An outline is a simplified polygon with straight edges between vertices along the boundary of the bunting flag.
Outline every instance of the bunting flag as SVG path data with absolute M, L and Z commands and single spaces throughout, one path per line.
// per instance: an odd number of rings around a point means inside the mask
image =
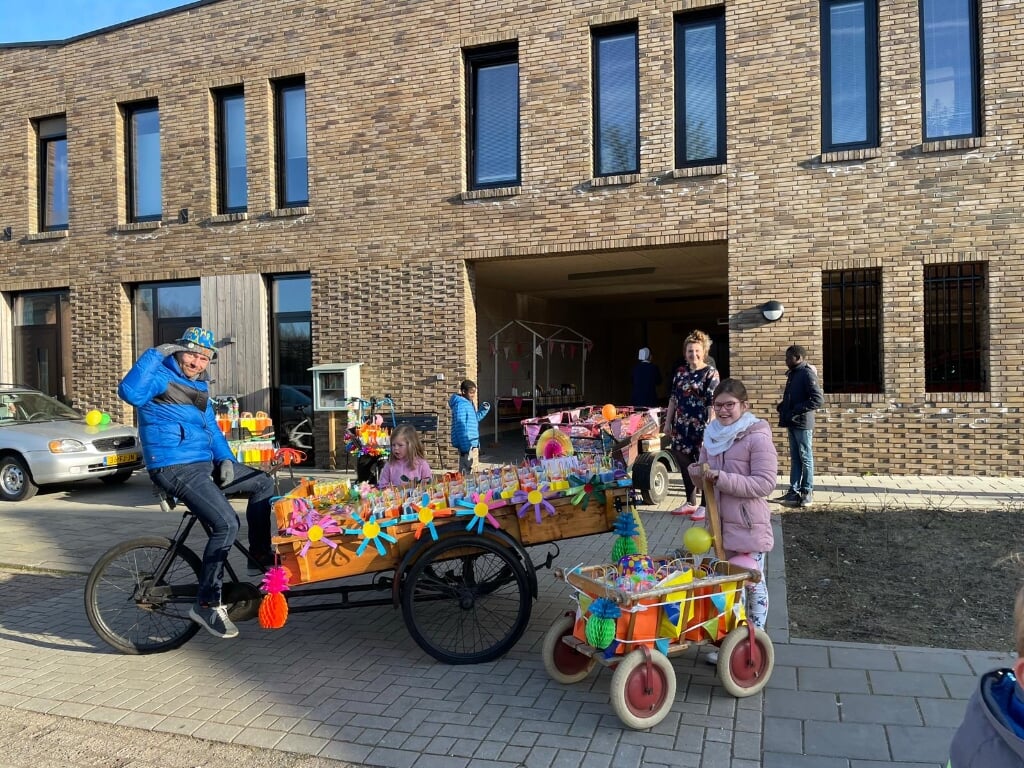
M 512 397 L 514 406 L 517 412 L 521 410 L 523 403 L 523 398 L 518 396 Z
M 561 351 L 561 355 L 564 360 L 566 353 L 566 351 L 565 353 L 566 347 L 564 341 L 560 346 Z
M 705 622 L 702 626 L 707 633 L 710 639 L 714 640 L 718 640 L 718 632 L 720 617 L 716 615 L 715 617 Z
M 548 352 L 549 354 L 553 353 L 555 341 L 553 340 L 549 340 L 548 343 Z
M 510 355 L 510 349 L 511 349 L 509 345 L 505 345 L 503 348 L 504 355 L 506 360 L 508 360 Z
M 539 357 L 543 358 L 543 352 L 542 348 L 540 344 L 538 344 L 534 350 L 534 354 Z
M 719 614 L 724 613 L 727 607 L 726 602 L 726 595 L 720 592 L 711 595 L 710 599 Z
M 574 359 L 576 354 L 576 346 L 574 345 L 570 345 L 569 350 L 570 355 L 570 359 Z
M 655 639 L 655 649 L 667 656 L 668 655 L 670 639 L 668 638 L 662 638 L 660 637 Z
M 511 369 L 514 374 L 518 372 L 520 364 L 518 360 L 510 360 L 509 363 Z
M 493 341 L 489 343 L 489 352 L 492 357 L 496 356 L 497 352 L 497 349 Z

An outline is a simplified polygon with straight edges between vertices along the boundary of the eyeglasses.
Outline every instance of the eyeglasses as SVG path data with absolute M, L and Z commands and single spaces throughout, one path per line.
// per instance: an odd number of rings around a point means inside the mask
M 717 411 L 724 411 L 731 410 L 735 408 L 741 404 L 740 401 L 726 401 L 720 402 L 713 403 L 712 407 Z

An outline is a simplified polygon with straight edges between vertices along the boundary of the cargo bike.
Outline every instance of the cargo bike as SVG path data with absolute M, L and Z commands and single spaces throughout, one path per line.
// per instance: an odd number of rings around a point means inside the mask
M 695 645 L 712 644 L 718 647 L 717 674 L 726 691 L 737 698 L 753 696 L 765 688 L 774 668 L 774 648 L 769 635 L 746 620 L 744 601 L 746 582 L 760 580 L 761 572 L 724 559 L 715 505 L 709 501 L 708 510 L 715 536 L 715 557 L 676 552 L 664 557 L 628 556 L 618 563 L 554 570 L 556 577 L 563 579 L 575 592 L 575 608 L 557 619 L 544 636 L 541 653 L 545 669 L 553 680 L 567 685 L 583 681 L 598 663 L 614 670 L 609 692 L 612 709 L 626 727 L 648 730 L 666 718 L 676 698 L 676 674 L 669 659 Z M 654 574 L 644 585 L 637 575 L 638 570 Z M 709 489 L 706 499 L 714 499 Z
M 414 520 L 365 517 L 358 529 L 313 536 L 311 526 L 305 535 L 282 534 L 273 538 L 279 563 L 289 571 L 291 582 L 287 596 L 288 613 L 389 605 L 400 609 L 409 634 L 426 653 L 448 664 L 482 663 L 500 657 L 514 646 L 527 627 L 538 591 L 536 569 L 551 566 L 560 540 L 610 531 L 616 518 L 629 504 L 632 490 L 624 478 L 614 478 L 600 495 L 590 493 L 580 504 L 579 494 L 543 494 L 533 506 L 518 495 L 510 499 L 477 499 L 444 509 L 423 501 Z M 199 519 L 186 509 L 172 537 L 152 536 L 122 542 L 105 553 L 91 570 L 85 589 L 85 608 L 91 626 L 106 643 L 124 654 L 146 654 L 179 648 L 200 629 L 187 615 L 196 594 L 202 558 L 185 543 Z M 261 575 L 250 581 L 228 561 L 224 569 L 223 600 L 233 621 L 251 620 L 257 616 L 264 596 L 260 588 Z M 329 486 L 307 480 L 273 505 L 280 533 L 289 514 Z M 552 545 L 540 563 L 534 563 L 527 548 L 540 545 Z M 239 540 L 233 547 L 246 558 L 250 553 Z

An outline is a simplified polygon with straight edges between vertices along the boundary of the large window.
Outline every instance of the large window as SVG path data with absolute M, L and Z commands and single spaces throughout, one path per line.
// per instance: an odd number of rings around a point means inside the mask
M 274 84 L 275 96 L 277 197 L 277 208 L 304 206 L 309 203 L 308 186 L 307 134 L 305 83 L 303 77 L 279 81 Z
M 680 15 L 675 18 L 675 162 L 676 168 L 722 163 L 726 162 L 725 79 L 725 35 L 724 14 L 720 8 L 709 12 Z
M 879 269 L 825 271 L 822 276 L 823 363 L 825 368 L 824 391 L 830 393 L 876 393 L 882 391 L 881 367 L 881 325 L 880 320 L 881 278 Z
M 136 355 L 147 348 L 179 339 L 187 328 L 193 326 L 202 326 L 200 281 L 184 281 L 169 283 L 151 283 L 137 285 L 133 304 L 134 312 Z
M 68 183 L 66 121 L 65 116 L 57 116 L 36 121 L 38 166 L 38 206 L 39 218 L 37 226 L 39 231 L 63 230 L 68 228 Z
M 638 66 L 638 36 L 636 24 L 599 28 L 592 31 L 593 83 L 593 108 L 595 176 L 615 175 L 639 172 L 639 89 Z
M 74 368 L 72 356 L 70 295 L 68 289 L 14 294 L 13 313 L 14 381 L 32 386 L 65 402 L 70 404 L 75 394 L 73 378 Z
M 160 220 L 162 215 L 162 195 L 159 111 L 156 101 L 130 105 L 125 108 L 127 163 L 127 207 L 130 221 L 135 222 Z
M 218 195 L 218 213 L 228 213 L 243 212 L 247 210 L 247 170 L 245 104 L 244 91 L 240 88 L 215 92 L 216 118 L 216 144 Z
M 520 184 L 519 70 L 517 45 L 513 44 L 492 48 L 472 50 L 466 53 L 466 66 L 468 102 L 467 107 L 468 151 L 470 188 L 475 189 L 516 185 Z
M 927 392 L 966 391 L 986 391 L 988 387 L 987 364 L 987 306 L 986 265 L 982 263 L 926 265 L 924 275 L 924 297 L 925 383 Z
M 981 136 L 977 5 L 975 0 L 920 0 L 923 93 L 924 141 Z
M 824 151 L 877 147 L 879 143 L 879 59 L 877 0 L 822 0 L 821 8 L 822 42 L 822 145 Z
M 283 444 L 289 444 L 304 451 L 308 460 L 313 461 L 312 421 L 303 425 L 304 420 L 314 418 L 312 403 L 312 376 L 309 370 L 313 363 L 311 325 L 312 321 L 311 276 L 307 274 L 289 274 L 271 277 L 271 323 L 272 345 L 271 370 L 273 385 L 272 416 L 279 428 L 278 435 Z

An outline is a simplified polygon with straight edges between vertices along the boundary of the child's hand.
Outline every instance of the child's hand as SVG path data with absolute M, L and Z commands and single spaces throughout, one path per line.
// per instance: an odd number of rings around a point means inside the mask
M 720 472 L 719 470 L 707 469 L 703 474 L 704 479 L 708 481 L 713 485 L 717 483 L 719 476 Z

